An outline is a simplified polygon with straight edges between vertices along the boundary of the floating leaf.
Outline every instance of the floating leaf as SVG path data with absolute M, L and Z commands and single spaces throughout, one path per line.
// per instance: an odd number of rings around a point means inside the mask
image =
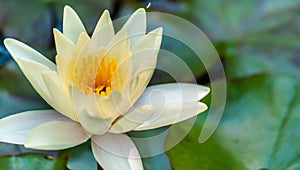
M 80 145 L 73 148 L 68 149 L 63 151 L 61 151 L 61 154 L 65 155 L 68 157 L 68 161 L 67 166 L 69 169 L 76 170 L 97 170 L 97 163 L 95 159 L 91 150 L 91 146 L 90 141 L 89 142 L 85 142 L 85 143 Z
M 68 170 L 65 166 L 66 162 L 66 158 L 62 155 L 57 157 L 51 155 L 39 154 L 33 154 L 27 153 L 29 154 L 22 154 L 15 156 L 1 156 L 0 159 L 0 169 L 3 170 L 36 170 L 40 169 L 47 170 Z
M 299 125 L 300 119 L 299 115 L 300 109 L 299 105 L 300 97 L 300 87 L 297 81 L 294 77 L 281 77 L 274 75 L 259 75 L 246 78 L 233 80 L 228 82 L 228 99 L 222 120 L 217 130 L 211 138 L 203 144 L 198 143 L 198 139 L 203 122 L 204 115 L 200 115 L 195 126 L 186 138 L 177 146 L 168 152 L 173 169 L 192 169 L 194 168 L 209 169 L 285 169 L 299 167 L 299 158 L 300 148 L 298 144 L 300 139 L 299 130 Z

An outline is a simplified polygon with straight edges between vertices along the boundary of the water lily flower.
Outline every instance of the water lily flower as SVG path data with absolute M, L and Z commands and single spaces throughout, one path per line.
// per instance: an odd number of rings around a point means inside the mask
M 57 53 L 56 58 L 56 65 L 38 52 L 21 42 L 10 38 L 4 40 L 4 44 L 27 78 L 38 93 L 54 110 L 38 110 L 22 112 L 0 119 L 0 142 L 4 142 L 23 145 L 28 148 L 44 150 L 60 150 L 76 146 L 91 139 L 92 151 L 97 162 L 105 169 L 143 169 L 142 162 L 138 150 L 126 133 L 132 130 L 146 130 L 169 125 L 188 119 L 207 109 L 206 105 L 198 101 L 209 93 L 209 88 L 199 85 L 180 83 L 163 84 L 147 87 L 156 65 L 158 52 L 162 41 L 162 28 L 158 28 L 146 34 L 146 16 L 144 8 L 135 11 L 120 30 L 116 34 L 113 27 L 109 12 L 105 9 L 97 24 L 91 37 L 88 35 L 79 17 L 71 7 L 65 5 L 63 19 L 63 32 L 53 29 Z

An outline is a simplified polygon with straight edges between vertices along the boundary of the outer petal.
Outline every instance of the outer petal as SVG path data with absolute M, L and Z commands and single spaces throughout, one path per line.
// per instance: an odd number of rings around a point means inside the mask
M 56 70 L 56 68 L 55 64 L 42 55 L 41 54 L 25 44 L 19 41 L 9 38 L 8 38 L 4 40 L 4 43 L 9 52 L 14 59 L 15 60 L 18 62 L 17 60 L 20 59 L 24 59 L 37 62 L 51 70 Z
M 138 41 L 145 33 L 146 31 L 146 16 L 145 9 L 141 8 L 139 8 L 133 13 L 124 25 L 121 30 L 123 30 L 122 29 L 126 31 L 129 38 L 130 38 L 130 42 L 131 42 L 133 46 L 137 40 Z
M 65 117 L 58 113 L 54 110 L 37 110 L 35 111 L 28 111 L 9 116 L 2 119 L 0 119 L 0 141 L 3 142 L 17 144 L 24 144 L 25 139 L 26 137 L 32 129 L 41 124 L 52 121 L 65 121 L 69 119 Z
M 56 72 L 52 71 L 48 72 L 41 73 L 44 80 L 50 94 L 52 98 L 54 108 L 62 114 L 66 116 L 75 121 L 78 121 L 77 118 L 75 111 L 70 98 L 69 99 L 68 93 L 67 93 L 62 85 Z
M 67 59 L 71 59 L 71 57 L 73 57 L 75 53 L 76 47 L 75 43 L 70 40 L 63 34 L 58 30 L 54 28 L 53 31 L 55 42 L 57 54 L 59 57 L 63 57 Z
M 78 114 L 78 118 L 81 124 L 85 130 L 92 134 L 100 135 L 105 133 L 111 125 L 112 119 L 110 118 L 104 119 L 106 118 L 97 117 L 87 110 L 88 108 L 84 110 L 83 110 Z
M 114 36 L 115 35 L 114 30 L 110 16 L 110 15 L 108 11 L 109 10 L 105 10 L 101 16 L 97 24 L 93 33 L 92 38 L 98 47 L 102 47 L 100 46 L 106 47 L 110 41 L 111 41 Z
M 114 133 L 124 133 L 130 131 L 134 129 L 140 125 L 154 115 L 156 111 L 158 110 L 154 108 L 157 106 L 149 105 L 144 105 L 136 108 L 132 107 L 126 114 L 119 118 L 114 123 L 111 127 L 109 131 L 109 132 Z
M 44 65 L 34 61 L 30 60 L 22 59 L 18 58 L 16 60 L 19 66 L 27 78 L 34 88 L 49 105 L 54 106 L 50 94 L 42 77 L 42 73 L 46 71 L 53 71 Z
M 188 103 L 174 103 L 165 105 L 165 106 L 161 105 L 161 107 L 156 107 L 157 109 L 154 115 L 133 130 L 147 130 L 156 128 L 173 124 L 183 121 L 197 115 L 197 114 L 202 112 L 206 110 L 207 106 L 203 103 L 199 102 L 190 102 Z
M 92 139 L 92 150 L 97 161 L 104 169 L 115 170 L 120 170 L 118 169 L 127 170 L 139 170 L 143 169 L 142 162 L 140 158 L 140 156 L 136 147 L 129 137 L 125 135 L 119 134 L 113 134 L 107 133 L 107 134 L 99 136 L 93 136 Z
M 198 101 L 204 97 L 209 93 L 210 89 L 207 87 L 199 85 L 184 83 L 171 83 L 167 84 L 164 84 L 151 86 L 146 88 L 142 95 L 135 104 L 135 106 L 151 104 L 170 103 L 181 102 L 193 102 Z
M 86 32 L 86 31 L 83 24 L 82 23 L 79 17 L 73 9 L 69 6 L 65 6 L 64 10 L 63 23 L 63 32 L 69 39 L 75 43 L 76 43 L 79 36 L 81 32 Z
M 33 129 L 26 138 L 25 141 L 25 147 L 29 148 L 45 150 L 59 150 L 68 148 L 73 147 L 82 143 L 88 140 L 90 138 L 89 137 L 80 125 L 80 124 L 70 120 L 66 120 L 68 121 L 54 121 L 42 124 Z

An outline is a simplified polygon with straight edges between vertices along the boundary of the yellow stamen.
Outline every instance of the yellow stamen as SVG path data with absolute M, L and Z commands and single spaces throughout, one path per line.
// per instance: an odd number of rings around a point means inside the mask
M 83 56 L 81 59 L 81 62 L 76 63 L 74 57 L 71 63 L 72 67 L 71 68 L 72 70 L 70 74 L 72 84 L 81 90 L 86 94 L 95 93 L 104 96 L 108 95 L 112 90 L 112 80 L 118 65 L 117 61 L 115 57 L 110 58 L 109 63 L 105 63 L 104 56 L 100 62 L 98 56 L 92 57 L 90 54 L 86 57 Z

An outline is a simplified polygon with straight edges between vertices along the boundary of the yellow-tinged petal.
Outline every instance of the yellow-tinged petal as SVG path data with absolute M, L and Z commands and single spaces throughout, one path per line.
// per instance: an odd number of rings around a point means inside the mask
M 76 45 L 63 34 L 58 30 L 55 27 L 53 30 L 54 37 L 56 48 L 57 53 L 57 57 L 63 57 L 70 60 L 75 54 Z
M 83 32 L 79 35 L 79 36 L 76 46 L 76 51 L 75 56 L 79 56 L 79 55 L 81 51 L 85 45 L 90 39 L 90 38 L 87 33 Z
M 132 78 L 132 79 L 129 85 L 129 98 L 132 103 L 135 103 L 140 96 L 143 92 L 150 81 L 155 69 L 155 68 L 152 61 L 148 62 L 146 61 L 140 66 L 146 66 L 136 72 L 135 74 Z
M 78 61 L 80 61 L 80 57 L 88 57 L 89 55 L 93 57 L 97 56 L 96 55 L 100 56 L 103 54 L 98 51 L 104 51 L 103 48 L 100 48 L 102 50 L 99 50 L 99 48 L 98 49 L 95 43 L 92 39 L 89 39 L 87 42 L 86 41 L 80 50 L 78 45 L 77 52 L 75 53 L 79 52 L 77 56 Z M 93 64 L 92 62 L 91 64 Z
M 110 16 L 109 11 L 107 10 L 105 10 L 101 16 L 95 28 L 93 33 L 92 38 L 98 47 L 106 47 L 110 41 L 111 41 L 114 36 L 115 35 L 114 30 Z
M 121 94 L 117 91 L 112 91 L 106 96 L 99 96 L 98 108 L 100 109 L 101 113 L 105 115 L 109 115 L 112 119 L 115 119 L 121 115 L 125 113 L 128 105 L 127 105 L 126 101 L 123 100 Z
M 130 55 L 130 41 L 127 35 L 126 31 L 122 30 L 115 35 L 108 45 L 107 49 L 108 51 L 105 58 L 106 64 L 112 57 L 116 57 L 117 61 L 122 61 L 120 60 L 124 59 Z
M 43 78 L 50 94 L 52 98 L 54 108 L 62 114 L 66 116 L 75 121 L 78 121 L 75 111 L 70 98 L 67 91 L 66 92 L 61 82 L 60 81 L 58 76 L 56 72 L 52 71 L 49 72 L 43 72 L 42 75 Z
M 65 121 L 69 119 L 63 116 L 59 113 L 54 110 L 36 110 L 34 111 L 28 111 L 19 113 L 0 119 L 0 142 L 12 143 L 13 144 L 24 144 L 25 139 L 26 137 L 32 129 L 44 123 L 52 121 Z
M 77 88 L 73 86 L 69 86 L 69 91 L 70 97 L 72 101 L 75 108 L 75 111 L 78 116 L 76 117 L 79 117 L 79 113 L 80 113 L 86 109 L 89 109 L 90 114 L 97 117 L 101 117 L 105 119 L 109 118 L 110 117 L 105 117 L 105 115 L 101 113 L 97 105 L 98 100 L 96 94 L 92 93 L 93 94 L 86 95 L 80 90 Z
M 142 170 L 143 168 L 141 159 L 138 151 L 136 147 L 129 137 L 127 135 L 121 134 L 113 134 L 107 133 L 103 135 L 97 135 L 92 137 L 92 149 L 94 156 L 99 164 L 105 169 L 114 170 L 119 170 L 120 168 L 124 170 Z
M 155 50 L 157 53 L 160 48 L 162 39 L 163 28 L 161 27 L 160 27 L 153 30 L 147 34 L 142 37 L 136 44 L 134 44 L 132 51 L 133 53 L 139 50 L 150 49 L 157 49 Z
M 90 133 L 91 134 L 97 135 L 101 135 L 105 133 L 106 133 L 110 126 L 113 120 L 110 118 L 104 119 L 106 118 L 98 117 L 92 113 L 87 110 L 88 108 L 84 110 L 83 110 L 78 114 L 78 118 L 80 123 L 86 131 Z
M 156 66 L 158 52 L 161 44 L 162 36 L 162 28 L 157 28 L 141 38 L 134 46 L 132 51 L 132 55 L 127 59 L 134 61 L 132 67 L 133 74 L 130 80 L 126 86 L 123 92 L 127 96 L 129 96 L 129 100 L 134 103 L 142 93 L 146 87 L 150 80 L 152 76 Z
M 133 45 L 145 34 L 146 30 L 146 14 L 145 9 L 141 8 L 139 8 L 133 13 L 124 25 L 121 30 L 125 30 L 126 31 L 128 36 L 130 39 L 131 44 Z
M 59 74 L 59 76 L 64 83 L 64 88 L 67 89 L 68 79 L 69 74 L 70 70 L 70 61 L 71 59 L 75 54 L 76 45 L 71 41 L 63 34 L 58 30 L 57 29 L 53 29 L 54 36 L 57 54 L 56 57 L 57 70 Z
M 45 83 L 42 77 L 42 73 L 48 71 L 53 71 L 46 66 L 40 63 L 30 60 L 23 59 L 19 58 L 17 58 L 15 59 L 22 71 L 29 81 L 34 88 L 39 94 L 49 105 L 54 106 L 53 103 L 51 96 Z
M 7 38 L 4 40 L 4 44 L 7 49 L 13 58 L 15 60 L 20 59 L 24 59 L 32 61 L 39 63 L 44 66 L 51 70 L 56 70 L 56 68 L 55 64 L 41 54 L 25 44 L 17 40 L 9 38 Z
M 82 143 L 86 142 L 90 137 L 82 128 L 80 124 L 76 122 L 70 120 L 68 121 L 54 121 L 42 124 L 33 129 L 26 138 L 25 141 L 25 147 L 30 148 L 44 150 L 59 150 L 68 148 L 73 147 Z
M 76 43 L 79 36 L 81 32 L 86 32 L 86 31 L 82 22 L 81 21 L 81 20 L 74 10 L 69 6 L 66 5 L 64 8 L 63 23 L 63 31 L 64 35 L 66 35 L 69 39 L 75 43 Z
M 166 126 L 180 122 L 193 117 L 200 113 L 205 111 L 207 108 L 206 104 L 199 102 L 179 102 L 181 103 L 176 103 L 160 104 L 159 107 L 154 108 L 158 108 L 154 114 L 140 125 L 136 128 L 132 130 L 147 130 L 161 127 Z

